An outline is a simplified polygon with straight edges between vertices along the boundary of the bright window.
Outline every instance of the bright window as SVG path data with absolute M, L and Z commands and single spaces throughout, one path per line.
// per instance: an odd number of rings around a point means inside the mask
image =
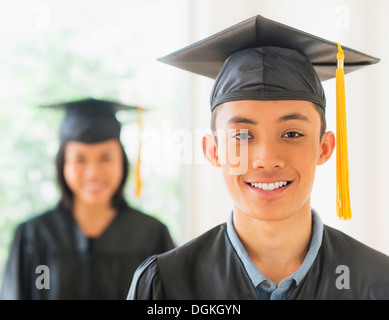
M 145 107 L 144 128 L 158 131 L 163 123 L 168 123 L 173 129 L 180 120 L 179 108 L 183 83 L 181 78 L 184 73 L 177 72 L 157 61 L 159 57 L 182 45 L 186 36 L 185 11 L 186 2 L 181 0 L 157 0 L 135 1 L 121 0 L 99 1 L 36 1 L 25 0 L 12 2 L 1 2 L 0 7 L 0 124 L 1 131 L 0 152 L 0 263 L 1 270 L 8 256 L 8 249 L 17 223 L 53 207 L 60 198 L 55 179 L 55 156 L 58 146 L 58 128 L 63 115 L 60 111 L 41 109 L 41 105 L 86 97 L 107 98 Z M 141 199 L 134 196 L 134 175 L 131 171 L 126 193 L 130 204 L 149 214 L 157 217 L 168 226 L 173 237 L 179 242 L 182 219 L 180 212 L 180 166 L 173 162 L 161 163 L 146 160 L 142 170 L 144 186 Z M 122 138 L 133 168 L 137 159 L 139 133 L 133 115 L 118 114 L 123 124 Z M 146 148 L 156 141 L 146 140 L 141 143 Z M 166 70 L 170 70 L 169 77 L 165 76 Z

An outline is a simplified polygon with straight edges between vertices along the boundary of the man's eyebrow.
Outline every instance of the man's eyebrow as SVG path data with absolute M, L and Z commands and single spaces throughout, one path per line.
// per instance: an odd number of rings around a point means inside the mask
M 236 116 L 228 120 L 227 124 L 235 124 L 239 123 L 250 124 L 254 125 L 258 124 L 257 121 L 244 117 L 240 116 Z
M 309 122 L 309 118 L 304 115 L 300 113 L 296 112 L 297 113 L 292 113 L 284 115 L 277 119 L 278 124 L 279 123 L 291 120 L 298 120 L 302 121 Z M 246 117 L 240 116 L 236 116 L 234 117 L 233 117 L 227 121 L 227 124 L 233 124 L 242 123 L 247 124 L 256 125 L 259 123 L 258 122 L 252 119 Z
M 299 120 L 307 122 L 309 122 L 309 118 L 304 115 L 296 112 L 297 113 L 293 113 L 287 114 L 278 118 L 277 122 L 279 123 L 291 120 Z

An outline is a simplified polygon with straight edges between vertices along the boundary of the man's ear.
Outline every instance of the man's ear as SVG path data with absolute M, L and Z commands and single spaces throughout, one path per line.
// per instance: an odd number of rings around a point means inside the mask
M 317 165 L 320 165 L 326 163 L 330 158 L 334 150 L 335 146 L 335 135 L 333 132 L 329 131 L 325 132 L 321 140 L 320 151 L 320 153 L 318 159 Z
M 220 167 L 220 166 L 217 149 L 217 143 L 215 139 L 217 138 L 211 134 L 207 134 L 203 136 L 202 143 L 202 147 L 205 158 L 210 162 L 213 166 Z

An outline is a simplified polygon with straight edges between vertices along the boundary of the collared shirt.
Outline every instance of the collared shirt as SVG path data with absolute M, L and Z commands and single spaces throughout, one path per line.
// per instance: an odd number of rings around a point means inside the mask
M 243 264 L 260 300 L 280 300 L 287 299 L 299 284 L 307 273 L 316 258 L 322 242 L 323 232 L 323 224 L 318 214 L 312 209 L 312 232 L 310 246 L 302 265 L 293 273 L 287 277 L 281 280 L 278 286 L 271 280 L 266 278 L 254 264 L 248 255 L 235 230 L 233 224 L 233 211 L 227 223 L 227 234 L 234 248 Z

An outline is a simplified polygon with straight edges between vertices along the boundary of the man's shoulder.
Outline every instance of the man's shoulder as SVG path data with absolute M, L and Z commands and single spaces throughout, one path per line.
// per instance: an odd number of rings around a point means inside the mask
M 183 257 L 185 256 L 202 255 L 206 253 L 206 251 L 212 251 L 211 248 L 215 248 L 216 243 L 220 244 L 225 243 L 226 235 L 226 223 L 223 223 L 216 226 L 187 242 L 169 251 L 157 256 L 159 261 L 169 260 L 178 256 Z
M 128 295 L 128 299 L 149 299 L 153 297 L 159 296 L 160 292 L 171 299 L 184 299 L 192 296 L 195 288 L 191 285 L 195 279 L 196 288 L 203 282 L 204 274 L 201 270 L 205 267 L 209 273 L 209 267 L 204 263 L 204 259 L 209 261 L 209 256 L 217 250 L 220 242 L 214 239 L 218 239 L 225 229 L 223 224 L 211 229 L 184 244 L 164 253 L 151 256 L 142 263 L 137 269 L 134 275 L 130 290 Z M 175 283 L 176 278 L 181 280 L 173 286 L 170 284 Z M 199 274 L 201 278 L 194 278 Z M 191 287 L 191 290 L 186 289 Z M 159 289 L 163 287 L 163 290 Z
M 341 231 L 335 229 L 331 227 L 324 225 L 322 243 L 316 259 L 305 278 L 292 295 L 291 299 L 337 299 L 341 300 L 382 299 L 389 299 L 389 257 L 386 255 L 366 245 Z
M 356 263 L 361 268 L 377 269 L 380 272 L 389 270 L 389 256 L 363 243 L 341 231 L 325 225 L 324 227 L 323 242 L 329 254 L 333 255 L 336 257 Z
M 226 224 L 224 223 L 213 228 L 190 241 L 172 250 L 149 259 L 139 271 L 143 275 L 139 285 L 133 284 L 139 288 L 138 295 L 143 296 L 158 296 L 159 292 L 163 292 L 165 298 L 169 300 L 182 299 L 186 300 L 233 299 L 251 299 L 256 298 L 256 294 L 244 268 L 230 242 L 226 230 Z M 144 290 L 145 284 L 148 288 L 153 287 L 153 293 L 149 295 L 149 289 Z M 135 293 L 129 296 L 136 296 Z

